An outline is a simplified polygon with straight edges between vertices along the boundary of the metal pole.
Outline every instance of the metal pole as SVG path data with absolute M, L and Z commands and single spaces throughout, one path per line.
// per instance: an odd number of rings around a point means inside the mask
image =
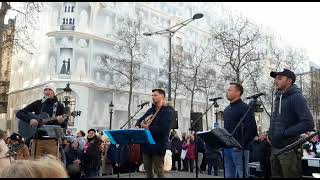
M 109 128 L 111 131 L 112 121 L 112 116 L 113 112 L 111 110 L 110 112 L 110 123 Z
M 172 44 L 171 40 L 172 42 L 172 37 L 173 33 L 170 32 L 169 37 L 169 55 L 168 70 L 168 101 L 171 101 L 171 69 L 172 53 Z

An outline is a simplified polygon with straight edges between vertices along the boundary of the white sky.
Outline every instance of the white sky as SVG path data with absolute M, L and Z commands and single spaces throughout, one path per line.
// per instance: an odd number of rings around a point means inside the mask
M 241 13 L 245 16 L 252 20 L 259 25 L 260 24 L 270 28 L 273 32 L 279 35 L 289 43 L 293 46 L 299 48 L 304 48 L 311 61 L 316 63 L 320 66 L 320 3 L 318 2 L 224 2 L 223 4 L 227 7 L 237 11 Z

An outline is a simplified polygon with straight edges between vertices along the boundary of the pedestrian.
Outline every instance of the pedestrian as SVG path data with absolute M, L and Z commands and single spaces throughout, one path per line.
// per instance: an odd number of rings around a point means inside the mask
M 16 160 L 25 160 L 29 159 L 30 156 L 29 149 L 25 144 L 23 140 L 21 135 L 17 133 L 13 133 L 10 137 L 9 146 L 10 144 L 9 148 L 11 152 L 15 152 L 17 153 L 15 157 Z
M 240 119 L 244 118 L 244 121 L 242 122 L 243 132 L 241 132 L 241 126 L 235 130 L 233 137 L 241 144 L 242 148 L 235 147 L 233 148 L 224 148 L 224 154 L 225 176 L 227 178 L 248 177 L 249 150 L 249 146 L 252 141 L 257 134 L 257 128 L 255 119 L 253 111 L 249 111 L 245 118 L 244 116 L 248 109 L 250 107 L 240 99 L 244 91 L 242 85 L 238 83 L 230 83 L 227 92 L 227 99 L 231 102 L 224 110 L 223 114 L 224 124 L 224 128 L 231 134 L 234 130 Z
M 212 173 L 212 168 L 214 171 L 214 175 L 217 176 L 218 176 L 219 164 L 221 160 L 221 154 L 219 150 L 220 149 L 217 149 L 208 145 L 209 144 L 205 144 L 205 151 L 207 160 L 208 168 L 208 175 L 211 175 Z
M 81 160 L 81 167 L 82 175 L 86 176 L 87 177 L 95 177 L 99 176 L 101 163 L 101 154 L 102 152 L 100 147 L 102 143 L 102 140 L 98 137 L 95 134 L 93 139 L 92 139 L 86 144 L 84 149 L 83 152 Z M 92 130 L 89 131 L 92 132 Z
M 169 142 L 169 136 L 171 124 L 173 120 L 174 115 L 174 111 L 173 107 L 165 102 L 165 91 L 161 89 L 152 89 L 152 101 L 153 103 L 151 108 L 139 119 L 135 125 L 135 127 L 141 128 L 148 129 L 155 141 L 155 144 L 142 144 L 143 159 L 144 167 L 146 174 L 146 178 L 154 178 L 154 171 L 157 175 L 157 176 L 162 178 L 166 176 L 164 176 L 164 158 L 166 151 L 169 147 L 170 143 Z
M 182 170 L 181 167 L 181 155 L 182 147 L 182 143 L 180 139 L 178 134 L 176 132 L 172 138 L 171 143 L 172 159 L 172 170 L 176 170 L 180 171 Z M 176 166 L 176 161 L 178 165 L 178 169 Z
M 182 145 L 182 149 L 186 150 L 187 151 L 185 159 L 186 159 L 187 163 L 187 164 L 186 168 L 192 173 L 194 168 L 195 154 L 195 145 L 196 147 L 194 140 L 194 136 L 191 134 L 190 133 L 187 137 L 187 142 L 183 144 Z
M 71 144 L 69 148 L 65 153 L 66 157 L 66 168 L 71 179 L 72 178 L 80 178 L 81 174 L 80 166 L 81 166 L 82 153 L 80 148 L 79 147 L 79 143 L 76 137 L 71 140 Z
M 302 173 L 301 161 L 302 155 L 302 151 L 301 147 L 297 146 L 288 151 L 277 156 L 273 155 L 281 149 L 299 140 L 301 134 L 311 131 L 315 128 L 313 119 L 306 100 L 301 91 L 294 83 L 296 79 L 295 73 L 288 69 L 285 69 L 281 72 L 276 72 L 272 71 L 269 75 L 275 79 L 274 84 L 276 89 L 269 129 L 268 140 L 271 145 L 271 167 L 272 177 L 276 177 L 287 178 L 291 177 L 296 178 L 300 178 Z

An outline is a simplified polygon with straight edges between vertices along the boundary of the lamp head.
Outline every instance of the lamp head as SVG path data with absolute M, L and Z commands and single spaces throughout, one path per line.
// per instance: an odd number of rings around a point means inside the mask
M 199 19 L 203 17 L 203 14 L 202 13 L 198 13 L 194 15 L 193 18 L 194 19 Z

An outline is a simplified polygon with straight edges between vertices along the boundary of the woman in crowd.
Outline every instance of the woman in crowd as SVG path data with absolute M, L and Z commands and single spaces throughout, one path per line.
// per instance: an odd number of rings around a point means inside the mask
M 187 162 L 187 170 L 188 168 L 191 173 L 192 173 L 194 168 L 195 154 L 195 147 L 194 136 L 190 134 L 187 137 L 187 142 L 182 145 L 182 149 L 187 150 L 186 156 L 185 159 Z

